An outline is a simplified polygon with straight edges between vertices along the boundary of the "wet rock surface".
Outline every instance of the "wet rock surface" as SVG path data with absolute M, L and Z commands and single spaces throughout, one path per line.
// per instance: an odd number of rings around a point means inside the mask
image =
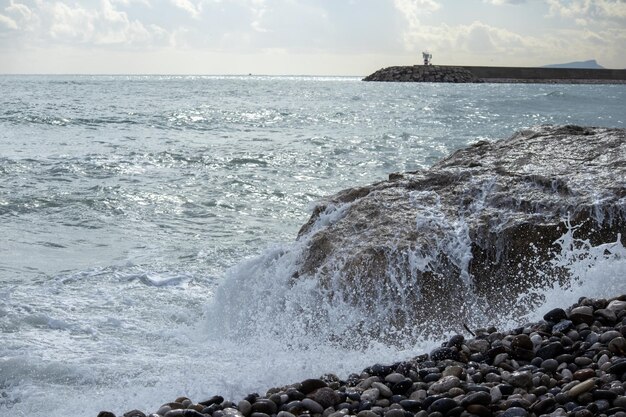
M 576 306 L 563 310 L 564 314 L 547 314 L 542 321 L 528 324 L 514 330 L 474 329 L 475 338 L 467 340 L 459 334 L 443 345 L 457 352 L 457 359 L 437 358 L 435 351 L 402 362 L 372 365 L 358 374 L 351 374 L 345 380 L 331 374 L 283 387 L 270 389 L 265 395 L 251 394 L 237 404 L 218 396 L 196 403 L 187 397 L 180 397 L 151 414 L 136 410 L 128 412 L 125 416 L 173 417 L 179 416 L 218 417 L 331 417 L 355 416 L 362 417 L 430 417 L 455 416 L 469 417 L 542 416 L 609 416 L 626 417 L 626 358 L 623 351 L 609 349 L 609 341 L 626 337 L 626 294 L 611 300 L 581 298 Z M 559 323 L 570 319 L 578 307 L 591 307 L 594 320 L 590 323 L 582 322 L 564 332 L 559 330 Z M 520 358 L 517 354 L 520 340 L 532 340 L 531 355 Z M 508 355 L 496 366 L 493 357 L 481 354 L 494 349 Z M 561 348 L 549 350 L 557 356 L 547 357 L 537 355 L 544 347 L 557 344 Z M 607 320 L 597 312 L 611 306 L 616 315 Z M 99 416 L 114 417 L 112 413 L 102 411 Z M 404 384 L 398 392 L 398 384 Z
M 532 296 L 532 288 L 567 281 L 568 275 L 552 262 L 560 249 L 556 242 L 568 231 L 566 218 L 576 230 L 573 236 L 594 245 L 605 244 L 608 252 L 626 226 L 626 130 L 572 126 L 542 126 L 519 132 L 507 139 L 494 142 L 480 142 L 457 152 L 426 170 L 390 175 L 389 180 L 363 187 L 345 190 L 321 202 L 298 237 L 308 242 L 301 266 L 293 279 L 313 279 L 319 282 L 319 291 L 329 298 L 351 304 L 371 320 L 364 320 L 363 327 L 373 333 L 385 332 L 389 323 L 377 323 L 378 308 L 385 308 L 384 317 L 393 317 L 392 324 L 400 328 L 414 328 L 423 322 L 441 324 L 441 328 L 425 329 L 434 332 L 460 327 L 462 323 L 483 324 L 471 321 L 478 316 L 490 318 L 489 312 L 523 314 L 513 302 L 521 295 Z M 580 306 L 568 321 L 558 323 L 562 330 L 595 320 L 586 306 Z M 612 317 L 608 308 L 597 314 L 608 320 Z M 562 318 L 562 312 L 553 311 L 553 319 Z M 626 234 L 621 234 L 621 244 L 626 243 Z M 621 349 L 619 341 L 613 348 Z

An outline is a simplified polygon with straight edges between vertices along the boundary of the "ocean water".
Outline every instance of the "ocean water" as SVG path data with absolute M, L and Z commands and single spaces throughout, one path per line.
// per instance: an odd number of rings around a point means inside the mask
M 312 77 L 117 76 L 0 76 L 0 416 L 95 416 L 100 409 L 120 413 L 135 408 L 154 412 L 161 404 L 184 394 L 199 401 L 218 393 L 236 400 L 247 394 L 331 372 L 344 377 L 376 362 L 395 362 L 423 352 L 438 342 L 435 338 L 390 345 L 378 340 L 335 343 L 337 334 L 329 322 L 306 334 L 298 325 L 313 320 L 297 307 L 315 288 L 299 288 L 297 295 L 276 284 L 292 273 L 297 257 L 296 234 L 309 217 L 314 202 L 339 190 L 386 179 L 389 173 L 424 168 L 455 150 L 481 140 L 495 140 L 510 136 L 517 130 L 540 124 L 575 124 L 623 128 L 626 121 L 626 88 L 621 85 L 424 84 L 362 83 L 358 78 Z M 517 321 L 536 319 L 553 306 L 571 304 L 581 295 L 606 297 L 626 292 L 626 251 L 619 243 L 595 248 L 564 235 L 560 261 L 579 279 L 573 288 L 543 288 L 547 301 L 532 314 Z M 268 315 L 249 307 L 250 296 L 272 303 L 284 303 L 284 313 Z M 242 329 L 230 328 L 227 314 L 235 308 L 250 316 L 252 325 Z M 338 321 L 350 311 L 340 311 Z

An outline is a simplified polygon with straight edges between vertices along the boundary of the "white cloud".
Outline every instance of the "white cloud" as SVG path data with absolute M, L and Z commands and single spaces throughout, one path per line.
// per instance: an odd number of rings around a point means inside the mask
M 9 29 L 16 30 L 18 29 L 17 23 L 12 19 L 9 17 L 2 14 L 0 14 L 0 26 L 4 26 Z
M 199 6 L 196 5 L 189 0 L 171 0 L 172 4 L 173 4 L 177 7 L 189 13 L 191 17 L 198 19 L 200 15 L 200 11 Z
M 626 19 L 626 1 L 621 0 L 548 0 L 551 15 L 557 15 L 568 18 L 606 19 Z
M 487 3 L 492 4 L 498 6 L 509 4 L 510 5 L 518 5 L 523 4 L 527 2 L 527 0 L 483 0 L 484 3 Z

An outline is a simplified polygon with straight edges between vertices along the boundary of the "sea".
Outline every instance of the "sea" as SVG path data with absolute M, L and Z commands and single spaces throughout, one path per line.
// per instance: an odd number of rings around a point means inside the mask
M 423 169 L 460 148 L 482 140 L 493 141 L 508 137 L 519 130 L 542 124 L 626 127 L 626 85 L 365 83 L 358 77 L 258 76 L 126 76 L 122 75 L 4 76 L 0 77 L 0 416 L 96 416 L 101 409 L 120 414 L 133 408 L 153 413 L 162 404 L 184 395 L 198 402 L 217 394 L 236 401 L 248 394 L 332 372 L 342 378 L 375 363 L 392 363 L 426 352 L 442 340 L 433 336 L 391 343 L 375 338 L 337 341 L 332 322 L 304 334 L 298 326 L 314 318 L 282 284 L 295 266 L 283 261 L 293 250 L 298 231 L 311 215 L 315 202 L 340 190 L 385 180 L 390 173 Z M 575 286 L 544 288 L 544 302 L 529 315 L 498 325 L 504 327 L 538 319 L 549 307 L 570 305 L 581 296 L 609 297 L 626 292 L 626 253 L 608 260 L 588 245 L 568 263 L 569 272 L 579 278 Z M 230 328 L 227 316 L 235 311 L 251 320 L 245 331 Z M 263 306 L 284 303 L 284 313 L 265 314 Z

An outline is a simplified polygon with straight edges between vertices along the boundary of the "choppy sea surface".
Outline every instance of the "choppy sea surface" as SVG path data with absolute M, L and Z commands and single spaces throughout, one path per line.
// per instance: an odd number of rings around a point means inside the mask
M 540 124 L 573 124 L 624 128 L 626 120 L 626 88 L 622 85 L 583 85 L 362 83 L 358 78 L 310 77 L 126 76 L 0 76 L 0 416 L 95 416 L 102 409 L 119 413 L 135 408 L 151 411 L 183 394 L 199 401 L 218 393 L 236 400 L 247 394 L 331 372 L 344 377 L 373 363 L 398 361 L 427 350 L 438 340 L 419 340 L 399 346 L 373 340 L 369 343 L 332 343 L 329 328 L 293 341 L 296 307 L 272 319 L 285 325 L 283 334 L 257 320 L 255 329 L 244 334 L 224 327 L 220 306 L 247 305 L 235 282 L 258 279 L 257 296 L 272 304 L 278 297 L 263 271 L 277 253 L 288 253 L 301 225 L 307 221 L 314 201 L 343 189 L 386 179 L 389 173 L 424 168 L 455 150 L 480 140 L 507 138 L 517 130 Z M 626 258 L 607 260 L 593 255 L 582 265 L 570 262 L 571 271 L 581 278 L 575 289 L 545 288 L 546 302 L 535 314 L 518 320 L 532 320 L 553 305 L 565 306 L 582 295 L 606 297 L 625 291 Z

